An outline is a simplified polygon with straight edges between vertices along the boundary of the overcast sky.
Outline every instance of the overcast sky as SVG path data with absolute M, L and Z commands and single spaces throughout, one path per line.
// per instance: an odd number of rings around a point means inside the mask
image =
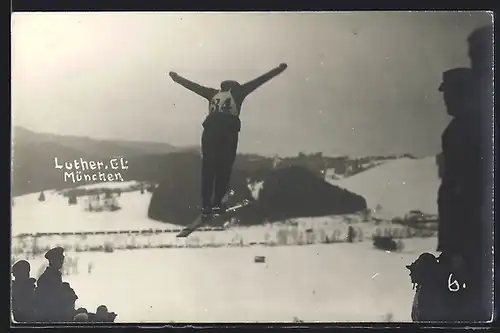
M 266 154 L 294 155 L 300 152 L 322 152 L 326 155 L 366 155 L 404 153 L 431 155 L 440 151 L 440 135 L 449 121 L 438 88 L 443 70 L 468 65 L 465 37 L 475 28 L 492 22 L 487 13 L 432 12 L 276 13 L 14 13 L 12 23 L 12 91 L 13 123 L 36 131 L 104 138 L 167 142 L 174 145 L 200 144 L 201 124 L 208 111 L 207 101 L 174 83 L 165 74 L 172 70 L 191 80 L 217 88 L 221 80 L 234 79 L 244 83 L 286 61 L 289 66 L 286 71 L 251 94 L 243 104 L 239 151 Z

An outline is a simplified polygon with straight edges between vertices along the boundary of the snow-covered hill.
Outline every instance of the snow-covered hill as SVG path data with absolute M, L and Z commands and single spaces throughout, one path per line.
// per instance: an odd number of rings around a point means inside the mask
M 350 191 L 363 196 L 367 201 L 369 208 L 376 209 L 378 205 L 377 213 L 381 216 L 389 219 L 397 216 L 401 217 L 412 210 L 419 210 L 428 214 L 437 214 L 437 193 L 440 181 L 438 177 L 437 167 L 434 156 L 420 159 L 403 158 L 396 160 L 387 162 L 351 177 L 338 180 L 327 179 L 331 184 L 342 187 Z

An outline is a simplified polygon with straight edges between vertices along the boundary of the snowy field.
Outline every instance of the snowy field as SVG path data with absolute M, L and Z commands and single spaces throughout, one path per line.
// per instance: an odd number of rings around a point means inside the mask
M 403 158 L 396 160 L 386 162 L 359 174 L 339 180 L 328 180 L 332 184 L 347 189 L 352 192 L 362 195 L 367 201 L 368 207 L 374 209 L 378 205 L 382 208 L 379 213 L 387 218 L 402 217 L 411 210 L 419 210 L 428 214 L 437 214 L 437 194 L 440 182 L 435 157 L 427 157 L 420 159 L 415 159 Z
M 147 212 L 151 194 L 146 191 L 141 195 L 139 191 L 131 192 L 124 192 L 118 199 L 122 209 L 115 212 L 106 211 L 97 213 L 85 212 L 84 207 L 86 200 L 79 198 L 77 205 L 72 206 L 68 205 L 68 198 L 61 195 L 55 191 L 45 191 L 45 202 L 41 203 L 38 201 L 39 193 L 28 194 L 14 198 L 16 204 L 12 208 L 12 235 L 24 233 L 72 232 L 124 230 L 166 228 L 170 225 L 148 219 Z M 104 184 L 115 187 L 116 184 Z
M 49 190 L 43 203 L 38 202 L 38 193 L 17 197 L 12 213 L 13 218 L 12 235 L 29 234 L 49 234 L 36 236 L 37 246 L 43 249 L 55 245 L 71 249 L 87 250 L 93 247 L 106 246 L 111 243 L 115 249 L 129 247 L 153 247 L 161 245 L 175 247 L 183 246 L 224 245 L 250 245 L 259 243 L 288 245 L 300 243 L 324 243 L 328 237 L 329 242 L 345 241 L 349 226 L 353 227 L 356 233 L 356 240 L 370 240 L 373 234 L 383 235 L 390 231 L 399 238 L 406 238 L 416 231 L 404 226 L 387 222 L 377 223 L 372 221 L 364 222 L 362 216 L 354 215 L 292 219 L 293 224 L 277 223 L 245 227 L 232 227 L 225 231 L 199 231 L 186 238 L 177 238 L 176 233 L 180 232 L 181 226 L 154 221 L 147 218 L 147 208 L 152 194 L 146 192 L 141 195 L 139 191 L 125 192 L 118 198 L 121 209 L 117 211 L 89 212 L 84 210 L 84 204 L 68 205 L 67 198 Z M 16 252 L 19 247 L 28 248 L 32 247 L 34 237 L 23 238 L 13 237 L 12 246 Z
M 114 234 L 55 236 L 40 236 L 38 246 L 71 245 L 66 255 L 69 269 L 64 279 L 72 285 L 79 297 L 77 304 L 93 311 L 99 304 L 106 304 L 110 310 L 119 313 L 116 322 L 291 322 L 296 318 L 308 322 L 391 321 L 409 321 L 413 292 L 406 265 L 416 259 L 422 251 L 435 252 L 436 237 L 404 239 L 404 249 L 400 252 L 386 252 L 374 249 L 370 238 L 378 229 L 399 228 L 403 226 L 361 221 L 361 217 L 353 215 L 295 219 L 296 225 L 275 224 L 250 227 L 235 227 L 225 231 L 196 232 L 186 239 L 177 239 L 174 233 L 161 233 L 153 235 Z M 84 210 L 84 199 L 73 206 L 68 205 L 68 199 L 56 191 L 45 191 L 45 202 L 38 202 L 39 193 L 16 197 L 12 212 L 13 247 L 19 244 L 15 236 L 24 233 L 100 232 L 107 231 L 180 228 L 175 225 L 148 220 L 147 213 L 151 193 L 135 191 L 124 192 L 117 198 L 122 209 L 112 212 L 89 212 Z M 413 208 L 432 214 L 437 210 L 435 200 L 438 182 L 436 165 L 429 158 L 420 160 L 403 159 L 388 162 L 359 174 L 333 183 L 366 197 L 370 208 L 381 206 L 388 216 L 400 216 Z M 117 250 L 110 252 L 74 252 L 76 246 L 128 243 L 132 240 L 139 242 L 181 246 L 189 244 L 245 245 L 213 248 L 180 248 Z M 349 225 L 362 234 L 362 242 L 319 244 L 325 236 L 344 239 Z M 285 231 L 288 245 L 291 239 L 314 236 L 311 245 L 295 246 L 244 246 L 254 243 L 277 244 Z M 33 277 L 38 277 L 45 267 L 45 260 L 40 256 L 31 260 Z M 266 256 L 266 263 L 254 263 L 254 256 Z M 261 184 L 256 184 L 253 189 L 256 197 Z M 104 185 L 117 188 L 117 183 Z M 126 187 L 137 185 L 121 183 Z M 24 258 L 19 254 L 16 259 Z
M 435 238 L 409 240 L 406 253 L 391 253 L 375 250 L 369 242 L 349 244 L 310 245 L 304 246 L 184 249 L 157 249 L 126 251 L 118 251 L 114 253 L 78 253 L 79 274 L 65 276 L 79 296 L 78 305 L 93 309 L 105 303 L 109 309 L 118 313 L 117 322 L 290 322 L 296 317 L 307 322 L 385 321 L 388 315 L 395 321 L 409 321 L 413 291 L 405 265 L 413 261 L 420 252 L 435 248 Z M 32 260 L 34 272 L 40 270 L 44 263 L 44 259 Z M 253 263 L 254 256 L 266 256 L 266 263 Z M 93 263 L 91 273 L 87 269 L 89 263 Z

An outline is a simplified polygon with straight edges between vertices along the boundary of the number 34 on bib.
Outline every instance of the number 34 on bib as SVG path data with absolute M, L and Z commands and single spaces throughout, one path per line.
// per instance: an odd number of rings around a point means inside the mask
M 232 95 L 230 92 L 219 92 L 211 99 L 210 103 L 209 112 L 212 113 L 218 112 L 222 113 L 231 114 L 239 117 L 239 111 Z

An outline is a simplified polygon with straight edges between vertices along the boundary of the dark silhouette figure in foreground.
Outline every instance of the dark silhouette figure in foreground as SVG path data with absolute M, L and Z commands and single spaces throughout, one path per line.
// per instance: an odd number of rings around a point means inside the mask
M 114 322 L 115 318 L 117 317 L 116 313 L 112 312 L 109 312 L 106 306 L 105 305 L 101 305 L 97 307 L 95 315 L 93 315 L 92 321 L 95 322 L 100 322 L 105 323 Z
M 442 311 L 445 307 L 441 304 L 445 292 L 446 278 L 442 271 L 437 258 L 433 255 L 429 253 L 422 253 L 416 261 L 406 267 L 410 272 L 411 282 L 416 290 L 413 301 L 411 316 L 413 321 L 442 321 L 446 319 L 446 314 Z
M 105 305 L 101 305 L 97 307 L 97 308 L 95 313 L 90 313 L 84 308 L 79 308 L 75 310 L 75 314 L 74 321 L 79 322 L 107 323 L 112 323 L 118 315 L 113 312 L 109 312 Z
M 219 89 L 205 87 L 184 78 L 174 72 L 169 73 L 170 77 L 177 83 L 203 97 L 209 101 L 209 113 L 203 123 L 203 132 L 201 141 L 203 158 L 202 165 L 202 214 L 206 216 L 212 213 L 222 213 L 226 208 L 222 201 L 226 194 L 230 179 L 233 164 L 236 157 L 239 133 L 241 128 L 240 114 L 243 100 L 251 93 L 263 84 L 280 74 L 287 68 L 287 64 L 283 64 L 261 76 L 244 84 L 229 80 L 223 81 Z
M 73 316 L 69 317 L 68 303 L 70 305 L 69 298 L 69 285 L 63 284 L 61 270 L 64 263 L 64 249 L 60 247 L 57 247 L 50 250 L 45 254 L 45 258 L 49 261 L 49 265 L 39 278 L 35 295 L 37 315 L 39 321 L 48 322 L 65 322 L 72 321 Z
M 60 322 L 113 322 L 117 316 L 114 312 L 108 312 L 106 306 L 102 305 L 97 309 L 96 314 L 90 313 L 84 308 L 75 309 L 75 303 L 78 298 L 75 292 L 67 282 L 63 282 L 61 272 L 64 262 L 64 249 L 59 246 L 50 250 L 45 254 L 45 258 L 49 261 L 49 265 L 39 278 L 38 282 L 38 286 L 35 287 L 36 280 L 29 277 L 30 273 L 30 264 L 25 260 L 21 260 L 13 265 L 12 271 L 15 279 L 12 283 L 12 319 L 18 322 L 47 322 L 51 323 Z
M 458 68 L 443 72 L 443 82 L 439 89 L 442 93 L 448 114 L 453 117 L 442 136 L 442 146 L 443 156 L 442 167 L 443 171 L 438 196 L 438 205 L 440 220 L 437 250 L 450 255 L 462 255 L 470 250 L 469 245 L 473 246 L 472 242 L 477 241 L 477 235 L 471 235 L 480 228 L 472 227 L 472 221 L 463 219 L 462 215 L 470 204 L 464 192 L 466 188 L 465 183 L 469 177 L 473 178 L 473 175 L 463 175 L 464 169 L 470 162 L 472 146 L 477 140 L 469 135 L 469 114 L 477 111 L 477 104 L 472 92 L 473 82 L 472 70 L 468 68 Z
M 25 260 L 20 260 L 13 265 L 12 272 L 14 279 L 12 282 L 12 310 L 14 319 L 18 322 L 30 322 L 34 320 L 34 305 L 33 307 L 34 300 L 36 279 L 30 277 L 30 272 L 31 268 L 29 263 Z
M 87 313 L 83 312 L 80 312 L 76 314 L 73 321 L 82 323 L 89 322 L 89 318 Z
M 88 322 L 89 320 L 89 314 L 86 308 L 79 308 L 75 310 L 74 322 Z
M 470 203 L 468 213 L 465 217 L 470 219 L 477 229 L 477 245 L 473 246 L 471 251 L 464 259 L 464 268 L 468 273 L 469 285 L 466 290 L 471 301 L 467 302 L 468 320 L 490 320 L 492 312 L 492 274 L 493 218 L 492 214 L 493 206 L 491 199 L 493 188 L 492 179 L 488 179 L 493 167 L 492 152 L 493 91 L 493 26 L 489 25 L 476 30 L 468 37 L 468 50 L 473 76 L 477 106 L 475 112 L 471 113 L 469 119 L 470 126 L 469 133 L 472 142 L 469 146 L 470 161 L 468 167 L 463 173 L 470 173 L 467 178 L 465 195 Z
M 467 286 L 459 291 L 466 299 L 456 311 L 455 318 L 472 321 L 485 321 L 491 319 L 492 307 L 491 301 L 492 283 L 492 256 L 491 252 L 492 240 L 492 211 L 490 195 L 492 190 L 487 178 L 492 169 L 491 155 L 492 87 L 493 80 L 492 71 L 493 61 L 492 54 L 493 26 L 484 26 L 472 32 L 468 39 L 468 52 L 472 69 L 466 76 L 469 91 L 461 97 L 463 108 L 457 108 L 454 120 L 458 129 L 448 134 L 447 139 L 443 134 L 443 146 L 445 178 L 451 178 L 450 187 L 454 188 L 452 200 L 445 202 L 447 212 L 456 211 L 444 217 L 446 229 L 440 230 L 440 250 L 444 260 L 449 261 L 454 275 L 463 274 L 463 282 Z
M 440 160 L 441 185 L 438 194 L 439 229 L 438 234 L 438 250 L 441 254 L 438 260 L 439 269 L 445 276 L 444 282 L 441 275 L 434 276 L 435 286 L 440 286 L 438 290 L 432 290 L 428 295 L 434 302 L 419 303 L 415 305 L 417 313 L 439 313 L 439 320 L 485 321 L 491 318 L 491 268 L 491 229 L 486 228 L 491 222 L 491 208 L 488 216 L 481 213 L 488 204 L 485 195 L 488 191 L 485 175 L 492 170 L 487 161 L 491 152 L 487 143 L 491 141 L 491 134 L 482 124 L 490 125 L 491 118 L 481 118 L 492 113 L 492 26 L 481 28 L 473 32 L 468 39 L 471 68 L 457 68 L 443 72 L 443 81 L 440 87 L 448 114 L 453 117 L 442 136 L 442 156 Z M 422 293 L 427 288 L 423 284 L 418 293 Z M 415 316 L 414 320 L 427 320 L 420 316 Z
M 442 148 L 443 154 L 441 183 L 438 193 L 438 210 L 440 222 L 438 228 L 438 245 L 437 250 L 441 252 L 440 261 L 443 270 L 448 272 L 454 279 L 464 278 L 464 261 L 467 255 L 476 256 L 480 235 L 479 220 L 471 215 L 471 205 L 474 205 L 474 201 L 470 201 L 465 191 L 471 190 L 466 185 L 468 176 L 474 179 L 473 175 L 464 174 L 464 170 L 470 169 L 473 147 L 477 144 L 477 138 L 471 138 L 469 118 L 472 113 L 477 112 L 477 103 L 474 99 L 473 92 L 473 76 L 471 68 L 458 68 L 447 71 L 443 74 L 443 82 L 440 87 L 448 114 L 453 117 L 442 136 Z M 468 301 L 463 301 L 464 292 L 463 288 L 453 292 L 445 288 L 447 281 L 442 284 L 444 291 L 434 294 L 435 303 L 439 300 L 446 310 L 446 314 L 440 319 L 453 321 L 466 319 L 464 305 Z M 468 173 L 473 173 L 472 169 Z
M 68 319 L 68 321 L 71 321 L 75 315 L 75 303 L 78 298 L 73 288 L 70 287 L 69 283 L 65 282 L 63 282 L 63 291 L 62 289 L 63 295 L 62 300 L 61 309 L 63 313 L 63 317 Z

